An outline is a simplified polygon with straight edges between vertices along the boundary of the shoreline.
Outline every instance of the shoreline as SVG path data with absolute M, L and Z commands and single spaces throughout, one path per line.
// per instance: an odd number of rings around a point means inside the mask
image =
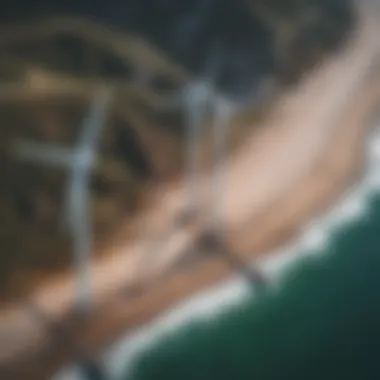
M 342 194 L 347 185 L 361 171 L 364 142 L 367 131 L 366 119 L 379 103 L 380 97 L 379 76 L 362 82 L 361 90 L 352 97 L 352 105 L 340 106 L 340 116 L 334 122 L 340 126 L 334 137 L 319 156 L 323 156 L 322 163 L 318 160 L 311 168 L 303 169 L 304 174 L 297 179 L 295 188 L 289 187 L 285 193 L 291 194 L 290 201 L 287 195 L 281 200 L 270 207 L 276 211 L 268 213 L 266 222 L 259 217 L 258 225 L 263 229 L 267 228 L 267 242 L 273 242 L 273 235 L 286 224 L 296 230 L 313 216 Z M 230 268 L 219 258 L 207 260 L 189 273 L 173 275 L 164 280 L 164 284 L 154 287 L 147 296 L 126 301 L 127 305 L 120 305 L 121 298 L 115 296 L 114 307 L 107 307 L 103 314 L 98 311 L 102 308 L 102 301 L 97 306 L 93 320 L 83 326 L 83 331 L 78 331 L 78 336 L 89 345 L 105 345 L 122 331 L 142 324 L 167 308 L 175 301 L 181 300 L 221 280 L 231 274 Z M 96 290 L 100 298 L 107 298 L 117 286 L 126 283 L 126 269 L 129 263 L 130 284 L 137 278 L 132 274 L 147 246 L 140 242 L 129 244 L 129 251 L 134 251 L 135 255 L 125 253 L 126 247 L 115 247 L 115 254 L 101 260 L 95 264 L 95 277 L 102 280 L 96 282 Z M 12 356 L 12 346 L 0 351 L 0 361 L 11 359 L 23 352 L 30 354 L 30 347 L 38 348 L 38 343 L 47 339 L 46 332 L 29 319 L 23 310 L 16 308 L 7 315 L 0 313 L 0 337 L 4 330 L 9 336 L 10 324 L 20 334 L 22 325 L 26 329 L 21 333 L 24 343 L 28 342 L 29 347 L 15 347 Z M 67 310 L 71 302 L 74 288 L 72 283 L 65 275 L 66 279 L 57 280 L 56 287 L 52 285 L 44 292 L 36 292 L 32 298 L 51 315 L 60 316 Z M 240 227 L 247 224 L 247 217 L 242 218 L 242 205 L 240 211 L 232 201 L 229 205 L 230 213 L 230 220 L 239 225 L 240 233 L 230 238 L 231 246 L 238 247 L 238 251 L 252 259 L 252 241 L 265 233 L 257 230 L 253 239 L 250 232 L 254 229 L 251 223 L 244 230 Z M 139 223 L 144 224 L 146 219 L 152 223 L 152 230 L 162 229 L 162 208 L 164 203 L 168 224 L 182 201 L 181 190 L 173 190 L 170 204 L 161 199 L 157 210 L 149 210 Z M 170 265 L 179 248 L 190 244 L 201 229 L 202 222 L 188 230 L 178 233 L 177 240 L 173 241 L 168 249 L 167 261 L 163 267 Z M 241 153 L 229 167 L 240 167 L 230 172 L 242 179 L 241 164 L 245 157 L 242 148 Z M 339 143 L 340 143 L 343 160 L 334 160 Z M 271 249 L 257 248 L 253 256 Z M 287 222 L 279 221 L 279 215 L 285 215 Z M 301 211 L 298 206 L 300 199 L 305 203 Z M 294 208 L 303 215 L 294 215 Z M 342 133 L 343 128 L 348 129 L 350 133 Z M 377 39 L 378 35 L 375 29 L 373 37 Z M 348 139 L 341 143 L 342 136 Z M 8 379 L 17 378 L 6 375 Z M 240 181 L 230 181 L 235 184 Z M 253 215 L 247 215 L 249 220 Z

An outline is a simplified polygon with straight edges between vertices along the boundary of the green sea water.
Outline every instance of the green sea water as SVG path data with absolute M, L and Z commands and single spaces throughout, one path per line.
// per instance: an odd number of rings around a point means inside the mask
M 342 226 L 332 236 L 323 254 L 306 257 L 291 269 L 280 288 L 258 297 L 251 297 L 212 320 L 191 323 L 157 341 L 152 348 L 144 352 L 134 364 L 133 371 L 124 376 L 125 380 L 236 380 L 255 379 L 259 380 L 316 379 L 380 379 L 380 196 L 370 198 L 369 210 L 365 218 Z

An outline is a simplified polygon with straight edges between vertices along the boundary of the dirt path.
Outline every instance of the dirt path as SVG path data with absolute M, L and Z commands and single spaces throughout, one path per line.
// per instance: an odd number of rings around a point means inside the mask
M 380 102 L 380 70 L 376 67 L 380 56 L 379 29 L 374 19 L 370 18 L 363 23 L 357 36 L 347 50 L 316 71 L 297 91 L 288 95 L 258 132 L 248 140 L 237 155 L 224 167 L 226 180 L 224 216 L 229 231 L 228 239 L 229 245 L 246 257 L 253 258 L 270 250 L 297 234 L 307 220 L 323 211 L 360 172 L 364 142 L 369 122 Z M 205 224 L 202 217 L 192 226 L 172 231 L 171 238 L 167 239 L 156 263 L 150 255 L 150 272 L 141 272 L 141 261 L 146 255 L 150 244 L 145 240 L 147 232 L 166 234 L 187 196 L 183 182 L 157 191 L 155 206 L 145 212 L 136 223 L 137 232 L 133 241 L 113 248 L 113 254 L 93 264 L 97 304 L 91 319 L 84 321 L 74 321 L 71 327 L 78 339 L 90 345 L 105 345 L 122 331 L 134 327 L 155 316 L 173 303 L 226 277 L 231 271 L 223 260 L 217 257 L 205 260 L 185 273 L 172 274 L 140 296 L 120 298 L 116 291 L 127 284 L 132 285 L 144 275 L 149 278 L 170 266 L 174 258 L 180 255 L 195 239 Z M 40 355 L 49 340 L 46 332 L 18 305 L 0 313 L 0 363 L 26 355 L 24 369 L 9 362 L 8 372 L 0 373 L 0 378 L 15 379 L 43 379 L 69 356 L 63 348 L 37 359 L 32 353 Z M 73 275 L 65 275 L 35 292 L 30 298 L 53 316 L 63 316 L 72 303 L 74 291 Z

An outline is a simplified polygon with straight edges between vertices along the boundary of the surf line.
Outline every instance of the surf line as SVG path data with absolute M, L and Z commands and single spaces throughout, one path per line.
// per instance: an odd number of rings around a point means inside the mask
M 341 200 L 336 203 L 322 215 L 309 223 L 304 232 L 295 242 L 276 251 L 255 263 L 270 280 L 272 285 L 280 285 L 286 277 L 286 273 L 301 259 L 306 257 L 321 256 L 328 249 L 329 243 L 335 233 L 343 227 L 359 221 L 368 215 L 370 198 L 380 192 L 380 125 L 377 125 L 367 137 L 366 142 L 366 160 L 362 178 L 359 182 L 347 189 Z M 163 337 L 196 320 L 205 322 L 215 319 L 224 312 L 243 302 L 248 296 L 252 296 L 252 288 L 237 274 L 233 279 L 208 289 L 180 303 L 176 308 L 169 311 L 148 324 L 131 333 L 126 334 L 105 352 L 102 360 L 110 379 L 119 379 L 121 375 L 126 376 L 133 371 L 133 365 L 142 353 L 148 350 L 160 341 Z M 75 366 L 67 366 L 57 373 L 51 380 L 82 380 L 80 372 Z

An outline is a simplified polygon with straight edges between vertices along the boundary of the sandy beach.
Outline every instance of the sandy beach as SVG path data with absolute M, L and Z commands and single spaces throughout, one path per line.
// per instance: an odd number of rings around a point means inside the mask
M 223 216 L 228 246 L 248 261 L 262 256 L 298 235 L 309 221 L 322 213 L 339 197 L 347 186 L 359 180 L 363 161 L 364 142 L 380 102 L 380 27 L 375 16 L 365 14 L 355 35 L 344 50 L 325 62 L 293 92 L 286 95 L 273 112 L 222 169 L 226 184 L 224 191 Z M 205 228 L 207 212 L 190 225 L 173 230 L 172 225 L 186 201 L 187 192 L 183 181 L 155 190 L 153 206 L 144 211 L 136 223 L 136 233 L 133 239 L 111 248 L 111 253 L 93 264 L 94 286 L 96 297 L 95 309 L 91 318 L 70 324 L 75 337 L 89 346 L 104 347 L 123 331 L 134 328 L 151 319 L 178 301 L 224 279 L 233 273 L 221 257 L 208 258 L 184 272 L 165 275 L 156 285 L 147 287 L 146 291 L 134 297 L 121 296 L 118 291 L 155 278 L 173 265 Z M 0 363 L 7 363 L 0 372 L 0 378 L 10 379 L 33 379 L 47 378 L 58 366 L 69 358 L 69 352 L 62 348 L 37 360 L 49 341 L 47 333 L 22 305 L 14 305 L 0 312 Z M 55 279 L 32 293 L 29 301 L 36 303 L 49 315 L 59 318 L 66 314 L 73 302 L 75 285 L 73 272 Z M 170 236 L 160 247 L 160 254 L 151 255 L 147 231 L 152 235 Z M 15 359 L 25 361 L 24 369 L 13 364 Z M 207 187 L 208 181 L 206 174 L 201 185 Z M 140 264 L 149 261 L 149 267 Z M 203 201 L 207 205 L 209 200 L 205 197 Z

